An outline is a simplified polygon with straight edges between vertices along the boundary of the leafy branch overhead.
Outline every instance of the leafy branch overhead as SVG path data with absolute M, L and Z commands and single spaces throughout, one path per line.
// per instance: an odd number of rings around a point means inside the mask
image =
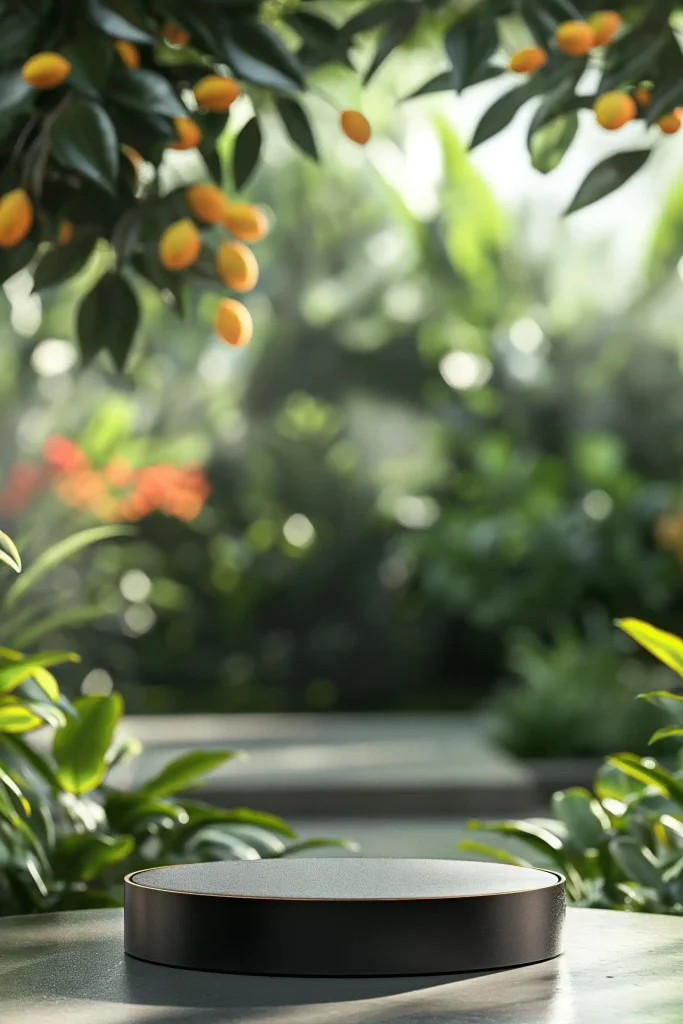
M 398 50 L 437 45 L 441 71 L 413 95 L 464 90 L 510 70 L 525 79 L 503 94 L 484 115 L 472 139 L 476 146 L 501 131 L 528 101 L 537 104 L 528 137 L 533 165 L 544 174 L 556 167 L 577 133 L 581 109 L 593 106 L 599 124 L 611 131 L 636 118 L 654 128 L 646 146 L 610 157 L 579 188 L 570 209 L 576 210 L 615 189 L 641 168 L 657 135 L 678 131 L 683 100 L 683 57 L 671 24 L 683 5 L 675 2 L 619 4 L 619 10 L 600 10 L 592 0 L 381 0 L 346 4 L 317 0 L 127 0 L 5 0 L 0 15 L 0 281 L 28 266 L 38 289 L 58 287 L 83 268 L 97 250 L 103 274 L 77 310 L 77 332 L 84 362 L 107 350 L 117 367 L 125 368 L 140 322 L 138 283 L 145 279 L 181 314 L 192 286 L 216 293 L 215 331 L 231 345 L 246 345 L 252 334 L 251 315 L 238 296 L 256 285 L 259 269 L 249 245 L 263 237 L 269 225 L 261 210 L 224 194 L 223 146 L 217 146 L 237 98 L 251 108 L 232 146 L 232 187 L 242 189 L 254 174 L 274 122 L 307 158 L 318 159 L 319 147 L 304 97 L 319 70 L 335 64 L 354 70 L 367 86 Z M 197 150 L 204 170 L 191 188 L 168 190 L 161 165 L 167 150 Z M 359 145 L 369 142 L 371 127 L 361 110 L 339 110 L 340 130 Z M 511 55 L 505 45 L 511 23 L 526 45 Z

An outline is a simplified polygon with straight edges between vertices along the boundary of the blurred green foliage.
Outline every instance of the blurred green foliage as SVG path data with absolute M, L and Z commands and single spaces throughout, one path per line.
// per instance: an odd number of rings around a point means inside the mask
M 49 367 L 69 350 L 48 346 L 68 334 L 75 301 L 87 284 L 90 268 L 66 291 L 45 299 L 40 322 L 30 323 L 32 299 L 21 279 L 11 281 L 5 305 L 18 334 L 5 325 L 0 384 L 4 437 L 0 478 L 17 458 L 37 460 L 46 437 L 56 432 L 77 438 L 95 465 L 119 456 L 137 466 L 162 462 L 203 464 L 213 491 L 200 516 L 190 524 L 156 514 L 142 520 L 133 539 L 101 547 L 75 571 L 56 574 L 46 604 L 71 592 L 108 610 L 103 621 L 49 641 L 79 647 L 86 667 L 107 670 L 124 693 L 129 710 L 304 710 L 463 707 L 478 702 L 503 673 L 520 628 L 550 644 L 558 630 L 581 629 L 587 613 L 648 615 L 667 626 L 683 611 L 680 565 L 654 543 L 657 518 L 675 504 L 680 474 L 683 411 L 674 323 L 678 234 L 669 209 L 652 242 L 652 278 L 619 307 L 575 308 L 567 317 L 548 256 L 526 249 L 521 231 L 502 212 L 446 122 L 436 123 L 444 174 L 435 196 L 438 216 L 414 211 L 399 186 L 401 154 L 391 141 L 377 165 L 328 164 L 325 171 L 291 162 L 276 145 L 249 196 L 276 212 L 277 229 L 261 247 L 262 276 L 251 306 L 258 320 L 257 340 L 246 352 L 230 352 L 211 335 L 209 303 L 195 296 L 198 328 L 184 326 L 150 293 L 144 296 L 148 337 L 128 379 L 111 376 L 99 365 L 78 374 Z M 27 560 L 65 527 L 92 525 L 90 515 L 66 509 L 47 493 L 1 523 L 21 541 Z

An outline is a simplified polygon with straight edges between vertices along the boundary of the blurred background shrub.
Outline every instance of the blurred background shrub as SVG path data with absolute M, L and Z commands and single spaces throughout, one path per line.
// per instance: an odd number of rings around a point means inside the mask
M 374 162 L 304 166 L 275 145 L 249 196 L 275 212 L 278 227 L 260 247 L 262 275 L 251 306 L 258 323 L 257 340 L 246 352 L 231 352 L 211 335 L 210 302 L 195 296 L 196 318 L 181 323 L 151 291 L 145 295 L 147 338 L 128 378 L 111 375 L 103 364 L 77 371 L 72 329 L 74 304 L 94 272 L 91 264 L 66 288 L 39 300 L 25 272 L 7 281 L 0 299 L 1 524 L 16 537 L 27 562 L 61 535 L 102 522 L 134 522 L 132 537 L 106 543 L 52 574 L 41 597 L 47 613 L 68 600 L 99 613 L 66 623 L 41 641 L 78 648 L 86 668 L 63 678 L 66 692 L 107 693 L 115 679 L 130 712 L 459 708 L 482 706 L 492 691 L 505 745 L 524 755 L 591 754 L 613 746 L 640 745 L 650 726 L 632 719 L 633 677 L 626 681 L 607 625 L 584 645 L 585 622 L 628 613 L 674 628 L 682 610 L 683 515 L 678 510 L 683 412 L 675 321 L 682 305 L 676 267 L 683 240 L 683 198 L 674 189 L 646 250 L 646 268 L 624 302 L 575 303 L 567 268 L 589 275 L 602 263 L 596 243 L 551 232 L 542 252 L 528 245 L 523 222 L 504 213 L 446 121 L 437 118 L 428 138 L 441 168 L 437 214 L 414 209 L 395 182 L 396 143 L 378 141 Z M 605 699 L 613 707 L 624 706 L 603 731 L 595 720 Z M 557 694 L 557 729 L 547 722 Z

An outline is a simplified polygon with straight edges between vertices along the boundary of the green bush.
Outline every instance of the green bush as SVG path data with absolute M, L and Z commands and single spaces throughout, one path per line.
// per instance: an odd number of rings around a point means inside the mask
M 473 830 L 497 834 L 528 848 L 534 862 L 559 869 L 566 877 L 569 900 L 582 906 L 674 914 L 683 914 L 683 760 L 673 771 L 650 756 L 622 752 L 608 757 L 595 778 L 593 793 L 578 787 L 555 793 L 552 802 L 553 818 L 489 823 L 474 821 L 469 824 Z M 637 620 L 621 620 L 621 628 L 665 664 L 683 677 L 683 640 Z M 641 698 L 663 711 L 671 723 L 656 730 L 650 742 L 678 740 L 683 736 L 683 696 L 664 690 L 640 694 Z M 463 849 L 517 864 L 529 863 L 509 852 L 475 840 L 461 843 Z

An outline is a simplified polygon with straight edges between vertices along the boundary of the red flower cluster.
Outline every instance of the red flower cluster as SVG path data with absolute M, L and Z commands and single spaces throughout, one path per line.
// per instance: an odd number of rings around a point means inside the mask
M 93 469 L 85 452 L 73 441 L 61 436 L 52 436 L 45 444 L 43 453 L 45 461 L 51 470 L 53 490 L 63 503 L 76 509 L 89 511 L 103 522 L 137 521 L 158 510 L 188 523 L 200 513 L 211 489 L 200 467 L 177 467 L 170 464 L 160 464 L 135 469 L 126 460 L 114 456 L 103 469 Z

